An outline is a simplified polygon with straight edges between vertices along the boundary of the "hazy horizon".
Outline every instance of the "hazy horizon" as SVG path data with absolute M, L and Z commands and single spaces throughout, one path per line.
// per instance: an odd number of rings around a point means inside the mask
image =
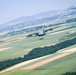
M 52 10 L 59 10 L 68 8 L 70 6 L 76 6 L 76 0 L 0 0 L 0 24 L 2 24 L 11 20 L 24 16 L 28 16 L 35 15 L 42 12 L 46 12 Z

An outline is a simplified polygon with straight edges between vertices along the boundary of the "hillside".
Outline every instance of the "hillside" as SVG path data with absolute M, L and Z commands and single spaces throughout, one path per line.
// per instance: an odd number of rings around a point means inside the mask
M 66 9 L 61 11 L 61 12 L 57 13 L 57 11 L 48 11 L 48 12 L 45 12 L 45 14 L 47 14 L 47 16 L 45 17 L 45 15 L 44 15 L 44 17 L 38 18 L 38 17 L 37 18 L 36 17 L 34 19 L 33 18 L 32 19 L 31 18 L 28 20 L 28 17 L 21 17 L 21 18 L 19 18 L 19 21 L 20 23 L 17 23 L 15 24 L 14 22 L 11 26 L 10 21 L 8 26 L 8 23 L 6 23 L 6 25 L 5 24 L 1 26 L 6 26 L 6 27 L 2 27 L 2 28 L 0 28 L 0 32 L 4 32 L 5 31 L 5 32 L 18 31 L 23 29 L 32 28 L 37 26 L 37 27 L 41 25 L 46 26 L 46 23 L 48 23 L 49 24 L 49 22 L 55 21 L 54 20 L 59 20 L 60 18 L 63 21 L 59 23 L 65 23 L 67 19 L 70 19 L 70 18 L 72 19 L 75 18 L 76 15 L 76 7 L 70 7 Z M 32 16 L 32 17 L 34 17 L 34 16 L 39 16 L 44 13 L 42 13 L 37 15 Z M 53 13 L 52 12 L 55 12 L 56 14 L 53 15 Z M 24 21 L 25 18 L 27 19 L 27 21 Z M 24 22 L 20 22 L 20 20 Z M 16 21 L 17 19 L 13 21 Z M 50 16 L 50 15 L 52 15 Z M 49 13 L 49 14 L 48 13 Z M 49 16 L 48 16 L 49 15 Z M 31 17 L 31 16 L 30 16 Z M 76 21 L 76 20 L 75 20 Z M 7 25 L 7 26 L 6 25 Z M 9 26 L 10 25 L 10 26 Z M 25 32 L 26 32 L 26 31 Z
M 28 16 L 28 21 L 24 21 L 27 17 L 22 17 L 21 19 L 19 18 L 15 20 L 8 22 L 10 24 L 11 22 L 11 25 L 6 27 L 1 27 L 0 32 L 0 75 L 35 75 L 50 75 L 50 74 L 54 75 L 58 75 L 71 74 L 76 72 L 76 37 L 76 7 L 72 6 L 64 10 L 60 11 L 50 11 L 43 13 L 38 14 L 33 16 L 29 16 L 31 17 L 30 20 Z M 54 12 L 55 12 L 53 16 L 50 15 Z M 19 21 L 21 21 L 20 23 L 16 23 Z M 48 12 L 48 16 L 47 14 Z M 33 17 L 35 18 L 32 18 Z

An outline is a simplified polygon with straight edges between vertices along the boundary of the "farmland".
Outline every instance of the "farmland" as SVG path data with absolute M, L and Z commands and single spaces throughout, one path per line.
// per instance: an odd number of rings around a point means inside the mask
M 64 29 L 66 28 L 64 28 L 65 26 L 66 25 L 61 25 L 61 26 L 57 28 L 52 31 L 51 31 L 44 36 L 38 37 L 32 37 L 26 38 L 26 35 L 24 34 L 17 35 L 5 38 L 1 39 L 4 41 L 2 42 L 0 42 L 0 47 L 1 49 L 4 48 L 2 49 L 7 48 L 11 48 L 9 49 L 4 50 L 6 51 L 2 50 L 4 51 L 0 51 L 0 61 L 5 60 L 12 58 L 19 57 L 20 56 L 24 56 L 22 55 L 26 54 L 34 48 L 38 47 L 42 47 L 50 45 L 53 45 L 60 42 L 61 41 L 64 41 L 62 39 L 66 38 L 65 37 L 71 36 L 70 38 L 73 36 L 70 35 L 74 35 L 72 34 L 66 35 L 66 33 L 72 31 L 70 30 L 75 31 L 76 31 L 76 28 L 75 27 L 70 29 L 67 29 L 62 31 L 57 31 L 63 27 Z M 75 26 L 75 23 L 73 23 L 71 24 Z M 43 40 L 38 40 L 41 38 L 43 38 Z M 72 25 L 68 24 L 67 27 Z M 61 40 L 59 41 L 60 38 Z
M 33 75 L 37 74 L 40 75 L 38 74 L 42 75 L 47 74 L 48 75 L 52 73 L 54 75 L 60 75 L 66 72 L 70 72 L 68 71 L 73 72 L 75 72 L 76 70 L 76 65 L 75 67 L 76 63 L 75 64 L 76 60 L 76 57 L 75 59 L 76 55 L 76 51 L 75 53 L 69 55 L 54 61 L 42 66 L 37 68 L 33 70 L 21 70 L 23 69 L 20 69 L 24 67 L 19 68 L 16 70 L 11 71 L 6 73 L 1 74 L 4 75 L 13 75 L 11 74 L 21 75 L 25 74 L 26 75 Z M 51 57 L 58 55 L 56 54 L 58 53 L 55 54 L 52 56 Z M 38 61 L 34 63 L 33 64 L 37 63 L 37 62 L 41 62 L 39 61 Z M 41 61 L 46 60 L 44 59 L 42 60 Z M 47 57 L 50 58 L 50 57 L 51 56 Z M 59 52 L 59 54 L 60 54 L 60 53 Z M 47 58 L 46 57 L 46 59 L 47 59 Z M 32 65 L 32 64 L 31 64 L 31 65 Z
M 26 53 L 27 54 L 34 48 L 42 47 L 54 45 L 58 43 L 63 42 L 63 41 L 71 39 L 76 37 L 76 23 L 66 23 L 68 24 L 63 24 L 56 28 L 51 31 L 47 32 L 45 36 L 42 36 L 38 37 L 40 36 L 28 37 L 27 39 L 26 34 L 21 34 L 8 37 L 0 39 L 4 42 L 0 42 L 0 61 L 2 61 L 10 59 L 19 57 L 23 57 Z M 56 60 L 48 63 L 44 65 L 39 67 L 32 70 L 26 70 L 22 69 L 24 68 L 37 63 L 45 60 L 51 58 L 60 54 L 63 54 L 60 52 L 61 51 L 57 52 L 52 55 L 50 55 L 46 57 L 33 62 L 29 63 L 25 65 L 20 66 L 11 71 L 0 74 L 1 75 L 15 75 L 13 74 L 20 75 L 38 75 L 36 74 L 40 75 L 38 74 L 43 75 L 48 75 L 52 73 L 54 75 L 60 75 L 70 71 L 71 72 L 75 71 L 76 73 L 76 65 L 75 67 L 76 63 L 76 52 L 69 55 Z M 74 46 L 71 46 L 67 48 L 63 49 L 63 51 L 65 51 L 71 48 L 71 49 L 75 47 L 76 47 L 76 45 L 72 45 Z M 44 38 L 41 40 L 39 39 Z M 32 31 L 31 33 L 33 33 Z
M 0 10 L 1 8 L 0 15 L 0 75 L 76 75 L 76 0 L 67 0 L 69 1 L 63 0 L 29 0 L 31 1 L 27 0 L 0 0 Z

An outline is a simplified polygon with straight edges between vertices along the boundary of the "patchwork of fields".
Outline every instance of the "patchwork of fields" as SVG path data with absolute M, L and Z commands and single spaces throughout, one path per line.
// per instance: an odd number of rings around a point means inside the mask
M 38 74 L 43 75 L 47 75 L 51 74 L 56 75 L 60 75 L 66 72 L 70 72 L 68 71 L 73 72 L 75 72 L 76 70 L 76 65 L 75 67 L 76 63 L 76 57 L 75 59 L 76 55 L 76 48 L 72 48 L 74 49 L 68 50 L 64 49 L 63 51 L 68 51 L 68 55 L 58 59 L 51 62 L 51 60 L 49 63 L 45 63 L 47 64 L 40 67 L 33 69 L 28 70 L 30 69 L 25 69 L 24 70 L 24 66 L 26 68 L 30 65 L 33 65 L 37 63 L 42 61 L 42 62 L 48 59 L 50 59 L 63 54 L 65 53 L 66 55 L 66 52 L 59 53 L 59 52 L 52 55 L 50 55 L 46 57 L 44 58 L 46 59 L 37 60 L 32 63 L 27 64 L 22 67 L 15 69 L 17 70 L 11 70 L 13 71 L 6 72 L 0 75 L 14 75 L 12 74 L 21 75 L 40 75 Z M 72 52 L 69 52 L 70 51 Z
M 21 34 L 12 36 L 5 38 L 0 39 L 1 40 L 3 41 L 1 42 L 0 43 L 0 61 L 2 61 L 10 59 L 19 57 L 23 57 L 24 55 L 28 53 L 34 48 L 48 46 L 54 45 L 58 43 L 66 40 L 71 39 L 75 37 L 76 37 L 76 23 L 66 23 L 68 24 L 63 24 L 60 26 L 45 34 L 47 35 L 43 36 L 38 37 L 40 36 L 31 37 L 27 38 L 26 35 L 27 34 Z M 23 62 L 23 65 L 17 67 L 10 70 L 5 71 L 7 72 L 1 73 L 0 74 L 1 75 L 15 75 L 13 74 L 20 75 L 61 75 L 67 72 L 76 72 L 76 57 L 75 59 L 76 55 L 76 45 L 73 45 L 73 46 L 66 48 L 61 51 L 61 50 L 53 54 L 48 55 L 43 57 L 37 58 L 37 59 L 32 61 L 28 63 L 28 62 L 27 60 L 24 64 Z M 67 50 L 72 49 L 72 51 L 70 52 Z M 59 57 L 57 60 L 56 58 L 58 55 Z M 42 65 L 40 67 L 40 63 L 44 64 Z M 50 62 L 46 62 L 47 59 Z M 34 66 L 36 67 L 32 68 L 30 67 L 33 67 Z M 39 39 L 44 38 L 41 40 Z M 35 65 L 39 65 L 39 66 L 37 66 Z M 59 56 L 60 55 L 61 55 L 63 56 Z M 55 61 L 54 59 L 55 56 Z M 44 62 L 45 60 L 45 64 Z M 27 62 L 27 65 L 26 63 Z
M 0 55 L 0 61 L 6 60 L 10 58 L 15 58 L 16 57 L 23 56 L 23 55 L 28 53 L 28 52 L 34 48 L 38 47 L 42 47 L 50 45 L 53 45 L 60 42 L 61 41 L 65 41 L 62 39 L 64 39 L 70 36 L 71 39 L 72 35 L 73 37 L 75 37 L 75 33 L 74 36 L 73 35 L 73 34 L 68 34 L 68 35 L 65 33 L 72 31 L 76 31 L 76 28 L 75 27 L 70 29 L 65 30 L 62 31 L 58 31 L 60 29 L 61 30 L 61 28 L 63 28 L 66 29 L 64 28 L 65 26 L 66 25 L 61 25 L 61 26 L 57 28 L 52 31 L 51 31 L 44 36 L 38 37 L 32 37 L 26 38 L 26 35 L 24 34 L 17 35 L 5 38 L 2 39 L 3 42 L 0 42 L 0 50 L 1 48 Z M 71 27 L 75 26 L 75 23 L 71 24 L 72 25 L 68 24 L 66 27 L 70 26 Z M 41 38 L 45 38 L 42 40 L 38 40 Z M 8 49 L 9 48 L 11 49 Z M 4 49 L 6 50 L 3 50 Z

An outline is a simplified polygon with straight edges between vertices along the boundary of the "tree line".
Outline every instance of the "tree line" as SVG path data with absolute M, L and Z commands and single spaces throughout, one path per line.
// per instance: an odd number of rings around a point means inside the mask
M 66 72 L 65 74 L 61 74 L 64 75 L 76 75 L 76 72 Z
M 38 47 L 40 48 L 35 48 L 26 55 L 23 56 L 25 57 L 20 57 L 12 59 L 10 59 L 3 61 L 0 62 L 0 70 L 2 70 L 9 67 L 22 62 L 25 61 L 36 58 L 50 54 L 57 52 L 59 50 L 70 46 L 76 44 L 76 38 L 74 38 L 63 42 L 61 42 L 53 46 L 45 46 L 44 48 Z

